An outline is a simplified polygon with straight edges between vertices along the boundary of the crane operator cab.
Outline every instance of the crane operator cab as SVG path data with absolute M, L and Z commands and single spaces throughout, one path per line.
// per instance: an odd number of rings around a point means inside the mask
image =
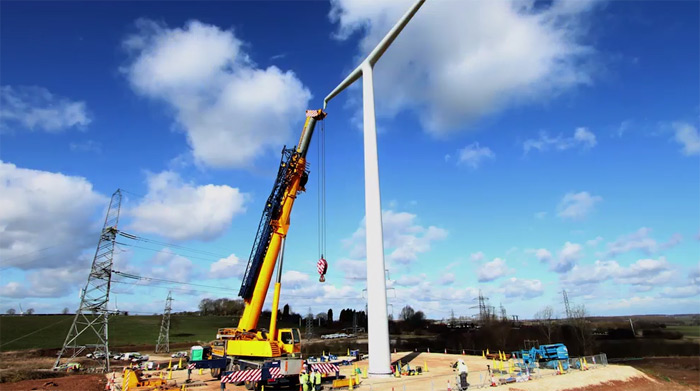
M 300 341 L 300 334 L 299 329 L 278 329 L 278 340 L 281 345 L 283 351 L 288 354 L 299 353 L 301 352 Z

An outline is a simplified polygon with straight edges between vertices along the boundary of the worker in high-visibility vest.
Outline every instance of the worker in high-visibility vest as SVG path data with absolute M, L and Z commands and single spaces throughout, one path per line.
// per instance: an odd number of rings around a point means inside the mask
M 468 371 L 468 367 L 466 363 L 461 359 L 459 359 L 456 364 L 456 368 L 459 375 L 460 382 L 460 386 L 462 390 L 466 390 L 468 387 L 467 379 Z
M 309 383 L 310 378 L 309 375 L 306 370 L 302 370 L 299 377 L 300 385 L 302 385 L 303 389 L 303 391 L 310 391 L 309 389 L 310 381 Z
M 313 371 L 313 381 L 314 391 L 319 391 L 321 390 L 322 376 L 320 371 L 316 368 L 314 368 Z

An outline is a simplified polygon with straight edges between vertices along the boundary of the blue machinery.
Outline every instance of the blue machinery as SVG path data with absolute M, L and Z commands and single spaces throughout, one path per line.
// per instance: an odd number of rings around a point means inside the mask
M 515 358 L 522 361 L 518 365 L 524 368 L 533 369 L 539 366 L 539 363 L 544 363 L 546 368 L 557 369 L 560 361 L 564 370 L 569 370 L 569 356 L 567 347 L 563 344 L 556 344 L 541 345 L 538 347 L 534 347 L 528 350 L 524 350 L 516 351 L 512 353 Z

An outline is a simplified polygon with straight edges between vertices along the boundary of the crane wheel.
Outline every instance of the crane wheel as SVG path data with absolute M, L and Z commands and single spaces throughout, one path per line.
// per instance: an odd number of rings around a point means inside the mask
M 248 390 L 255 390 L 256 388 L 256 382 L 252 381 L 245 381 L 245 388 Z
M 219 368 L 211 368 L 210 371 L 212 377 L 216 379 L 221 379 L 222 374 L 221 373 L 221 369 Z

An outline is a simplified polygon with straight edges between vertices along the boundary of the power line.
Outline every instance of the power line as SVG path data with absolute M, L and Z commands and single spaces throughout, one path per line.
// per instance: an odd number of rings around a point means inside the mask
M 155 239 L 147 238 L 124 232 L 123 230 L 118 233 L 123 237 L 129 239 L 171 247 L 174 247 L 183 250 L 191 252 L 199 253 L 199 254 L 212 256 L 220 258 L 226 258 L 226 255 L 219 254 L 204 250 L 191 248 L 177 244 L 168 242 L 160 241 Z

